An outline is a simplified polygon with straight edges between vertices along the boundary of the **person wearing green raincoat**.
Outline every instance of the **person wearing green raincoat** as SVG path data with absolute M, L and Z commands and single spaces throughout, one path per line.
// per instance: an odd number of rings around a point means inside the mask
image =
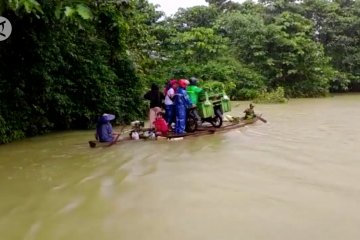
M 190 82 L 189 86 L 186 89 L 187 92 L 189 96 L 191 102 L 195 105 L 197 105 L 200 93 L 203 92 L 203 89 L 197 86 L 197 81 L 198 81 L 195 77 L 191 77 L 189 82 Z
M 197 86 L 197 81 L 198 81 L 195 77 L 191 77 L 189 82 L 189 86 L 186 89 L 187 92 L 192 103 L 192 104 L 196 106 L 198 102 L 200 93 L 204 92 L 203 91 L 203 89 Z M 201 125 L 201 118 L 199 115 L 198 111 L 195 109 L 193 112 L 194 116 L 197 120 L 199 125 Z

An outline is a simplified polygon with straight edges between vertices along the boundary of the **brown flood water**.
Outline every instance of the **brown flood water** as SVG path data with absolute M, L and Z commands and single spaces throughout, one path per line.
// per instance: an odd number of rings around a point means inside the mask
M 298 99 L 282 105 L 257 105 L 255 111 L 262 112 L 269 124 L 260 122 L 242 129 L 225 133 L 173 142 L 128 142 L 108 148 L 89 149 L 87 142 L 94 134 L 90 131 L 66 132 L 28 139 L 0 147 L 0 240 L 176 240 L 234 240 L 245 239 L 268 240 L 356 240 L 360 239 L 360 95 L 354 94 L 322 99 Z M 238 114 L 246 107 L 246 103 L 241 103 L 240 107 L 233 109 L 232 115 Z

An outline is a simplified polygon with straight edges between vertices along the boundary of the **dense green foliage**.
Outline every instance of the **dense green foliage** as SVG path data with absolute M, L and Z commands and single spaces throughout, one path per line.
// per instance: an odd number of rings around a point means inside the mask
M 223 83 L 231 99 L 256 99 L 260 102 L 267 101 L 283 101 L 285 97 L 315 97 L 327 95 L 331 91 L 360 91 L 360 0 L 306 0 L 302 1 L 262 0 L 257 3 L 247 1 L 241 4 L 226 0 L 208 0 L 209 6 L 202 6 L 179 10 L 174 16 L 166 17 L 146 0 L 119 0 L 115 1 L 99 0 L 0 0 L 0 15 L 7 17 L 13 25 L 13 32 L 10 38 L 0 43 L 0 143 L 57 129 L 82 128 L 92 127 L 98 115 L 104 112 L 115 113 L 119 122 L 126 122 L 144 116 L 146 105 L 142 97 L 149 83 L 156 82 L 162 85 L 168 79 L 196 76 L 205 82 L 219 81 Z
M 285 97 L 285 92 L 283 87 L 278 87 L 278 88 L 269 92 L 262 92 L 259 94 L 257 96 L 253 101 L 255 103 L 283 103 L 287 102 L 287 99 Z
M 146 44 L 146 33 L 144 33 L 149 17 L 126 21 L 131 15 L 142 15 L 143 7 L 137 7 L 142 2 L 135 2 L 131 5 L 119 3 L 108 3 L 97 1 L 85 4 L 80 3 L 47 1 L 9 1 L 2 14 L 11 20 L 14 30 L 10 39 L 1 43 L 0 54 L 0 62 L 1 68 L 0 79 L 0 127 L 1 135 L 0 142 L 7 142 L 28 135 L 33 135 L 45 132 L 51 129 L 85 128 L 90 126 L 102 112 L 110 112 L 116 114 L 119 121 L 128 121 L 134 117 L 139 117 L 143 115 L 143 103 L 142 99 L 143 85 L 140 78 L 140 68 L 136 68 L 134 59 L 143 57 L 141 52 Z M 140 37 L 135 36 L 137 30 Z

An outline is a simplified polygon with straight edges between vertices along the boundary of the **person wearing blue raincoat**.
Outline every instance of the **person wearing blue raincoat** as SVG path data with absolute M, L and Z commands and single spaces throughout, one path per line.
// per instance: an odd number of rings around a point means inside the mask
M 109 114 L 103 114 L 98 120 L 98 122 L 96 128 L 96 139 L 100 142 L 112 142 L 117 141 L 120 135 L 116 132 L 114 132 L 111 124 L 110 121 L 115 119 L 115 115 Z
M 182 79 L 178 81 L 178 87 L 176 90 L 175 100 L 174 102 L 176 110 L 176 116 L 175 133 L 178 134 L 183 134 L 187 132 L 185 132 L 186 124 L 186 119 L 187 109 L 193 106 L 193 105 L 186 91 L 187 84 L 188 80 Z

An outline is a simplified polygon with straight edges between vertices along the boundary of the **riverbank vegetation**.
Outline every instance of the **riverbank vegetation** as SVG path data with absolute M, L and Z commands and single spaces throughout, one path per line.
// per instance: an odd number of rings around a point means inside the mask
M 253 102 L 256 103 L 285 103 L 289 100 L 283 96 L 285 96 L 285 92 L 283 87 L 278 87 L 278 88 L 269 92 L 263 92 L 259 93 L 255 99 L 253 99 Z
M 108 112 L 116 114 L 118 121 L 126 122 L 143 116 L 145 107 L 141 96 L 151 82 L 162 84 L 168 79 L 195 76 L 205 81 L 219 81 L 225 84 L 229 97 L 236 100 L 265 99 L 271 95 L 283 99 L 287 97 L 317 97 L 326 95 L 330 91 L 360 91 L 360 0 L 307 0 L 303 1 L 283 0 L 261 0 L 256 3 L 248 1 L 241 4 L 226 0 L 208 0 L 209 6 L 201 6 L 179 10 L 174 16 L 166 17 L 146 0 L 119 0 L 115 1 L 95 0 L 59 1 L 37 0 L 1 0 L 0 5 L 0 15 L 9 19 L 13 27 L 12 37 L 0 43 L 0 144 L 27 136 L 39 134 L 55 129 L 86 128 L 93 124 L 98 114 Z

